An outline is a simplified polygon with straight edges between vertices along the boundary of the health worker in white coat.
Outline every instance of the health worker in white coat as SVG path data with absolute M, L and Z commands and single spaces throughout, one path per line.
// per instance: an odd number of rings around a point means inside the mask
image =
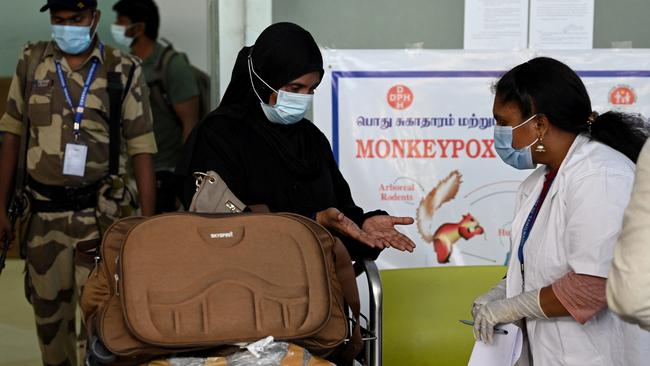
M 475 300 L 472 310 L 475 320 L 474 332 L 477 339 L 490 343 L 498 336 L 493 330 L 497 324 L 515 323 L 521 327 L 525 338 L 523 353 L 517 365 L 553 366 L 562 365 L 619 366 L 650 365 L 650 334 L 621 320 L 607 308 L 605 287 L 616 241 L 621 229 L 624 210 L 629 200 L 634 178 L 635 164 L 649 131 L 643 120 L 634 116 L 611 111 L 600 115 L 592 111 L 591 103 L 585 87 L 577 74 L 566 65 L 554 59 L 542 57 L 533 59 L 510 70 L 496 84 L 493 111 L 497 124 L 494 131 L 495 149 L 504 162 L 518 169 L 532 169 L 540 165 L 519 187 L 511 236 L 511 255 L 506 276 L 496 287 Z

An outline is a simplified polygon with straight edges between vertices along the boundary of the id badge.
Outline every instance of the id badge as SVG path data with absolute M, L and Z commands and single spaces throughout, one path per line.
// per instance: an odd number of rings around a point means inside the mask
M 68 143 L 66 146 L 64 157 L 63 172 L 64 175 L 69 175 L 82 177 L 84 176 L 88 149 L 87 146 L 78 144 Z

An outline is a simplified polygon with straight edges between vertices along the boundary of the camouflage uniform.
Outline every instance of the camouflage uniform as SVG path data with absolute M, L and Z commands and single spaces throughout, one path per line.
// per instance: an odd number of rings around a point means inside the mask
M 0 119 L 0 131 L 22 136 L 24 106 L 28 103 L 27 113 L 30 121 L 29 142 L 26 164 L 29 177 L 42 184 L 59 187 L 78 187 L 92 185 L 106 176 L 108 172 L 109 143 L 107 71 L 121 72 L 123 85 L 127 84 L 129 69 L 134 68 L 132 84 L 125 97 L 122 108 L 122 144 L 119 170 L 124 173 L 127 157 L 143 153 L 154 154 L 156 150 L 147 91 L 138 61 L 109 47 L 102 52 L 98 42 L 94 42 L 92 54 L 78 69 L 72 71 L 55 42 L 49 42 L 33 77 L 31 95 L 24 97 L 23 90 L 26 80 L 26 66 L 34 46 L 26 46 L 21 55 L 9 92 L 6 114 Z M 28 297 L 34 309 L 37 331 L 44 365 L 77 365 L 77 347 L 75 317 L 78 295 L 89 273 L 89 269 L 73 264 L 75 246 L 82 240 L 99 238 L 94 207 L 78 211 L 56 212 L 39 212 L 34 214 L 26 236 L 27 250 L 27 282 L 31 293 Z M 78 142 L 88 147 L 85 173 L 83 177 L 63 175 L 63 160 L 66 143 L 73 143 L 73 115 L 66 101 L 55 69 L 55 60 L 60 60 L 74 103 L 78 103 L 81 91 L 94 57 L 99 60 L 96 76 L 90 88 Z M 106 57 L 109 52 L 114 56 L 109 59 L 117 61 L 117 66 L 109 68 Z M 34 199 L 48 199 L 31 189 Z

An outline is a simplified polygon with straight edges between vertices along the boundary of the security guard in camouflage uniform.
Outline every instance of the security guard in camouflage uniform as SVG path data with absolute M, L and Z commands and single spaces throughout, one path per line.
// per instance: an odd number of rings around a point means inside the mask
M 28 190 L 31 194 L 33 212 L 26 239 L 28 297 L 34 309 L 37 331 L 44 365 L 77 365 L 78 356 L 75 317 L 78 295 L 89 273 L 89 269 L 73 264 L 75 249 L 79 242 L 99 238 L 96 214 L 98 184 L 108 175 L 109 139 L 109 93 L 107 89 L 109 72 L 119 72 L 125 87 L 121 111 L 121 134 L 120 172 L 124 173 L 127 156 L 132 158 L 142 213 L 147 216 L 153 213 L 155 204 L 155 180 L 151 155 L 156 153 L 148 94 L 138 60 L 102 44 L 95 34 L 100 15 L 96 0 L 48 0 L 42 11 L 50 10 L 53 41 L 26 46 L 20 58 L 10 87 L 6 113 L 0 120 L 0 131 L 5 132 L 0 153 L 0 238 L 11 234 L 11 226 L 6 213 L 12 181 L 17 165 L 21 137 L 27 120 L 29 124 L 26 164 Z M 27 75 L 32 57 L 40 57 L 33 75 Z

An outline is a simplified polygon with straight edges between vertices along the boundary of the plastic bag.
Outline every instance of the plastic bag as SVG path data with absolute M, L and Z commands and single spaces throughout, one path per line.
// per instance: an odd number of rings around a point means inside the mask
M 233 354 L 227 357 L 212 357 L 204 358 L 188 357 L 170 358 L 166 363 L 170 366 L 279 366 L 301 366 L 305 365 L 316 366 L 335 366 L 335 365 L 318 357 L 311 355 L 308 351 L 301 347 L 285 342 L 274 342 L 273 337 L 271 337 L 243 346 L 244 349 Z

